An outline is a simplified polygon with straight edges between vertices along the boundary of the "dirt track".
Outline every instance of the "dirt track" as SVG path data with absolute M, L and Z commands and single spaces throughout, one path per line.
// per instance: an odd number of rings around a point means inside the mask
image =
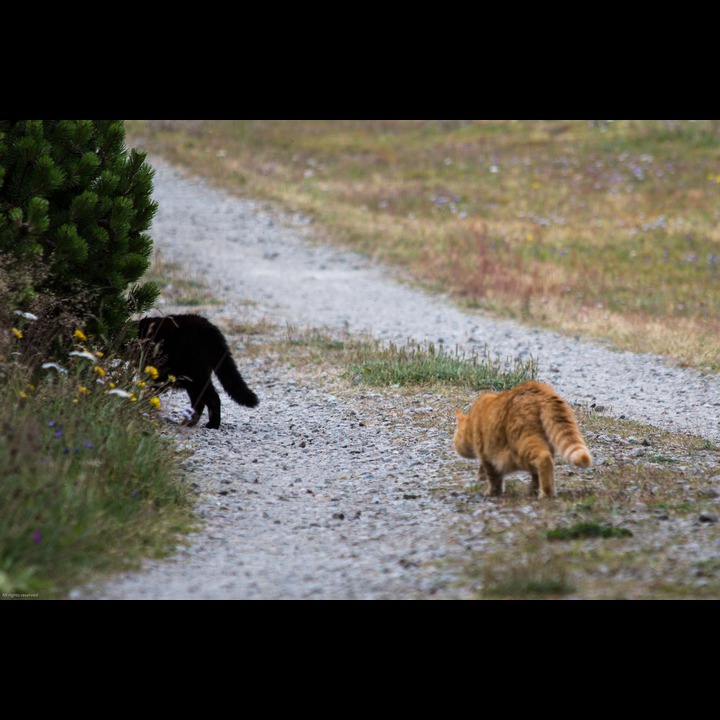
M 146 599 L 350 599 L 472 597 L 472 590 L 455 588 L 456 570 L 443 564 L 446 557 L 482 549 L 489 540 L 476 530 L 458 530 L 455 507 L 432 490 L 457 473 L 458 461 L 451 448 L 452 410 L 436 392 L 410 397 L 397 390 L 382 394 L 338 384 L 333 377 L 311 376 L 276 358 L 258 358 L 246 363 L 238 350 L 238 365 L 262 402 L 255 411 L 235 406 L 223 394 L 223 423 L 220 430 L 182 429 L 181 440 L 196 451 L 189 465 L 197 477 L 205 528 L 170 561 L 146 563 L 143 572 L 123 575 L 106 584 L 72 592 L 71 598 Z M 356 256 L 312 243 L 312 227 L 300 218 L 282 219 L 255 202 L 237 199 L 182 176 L 158 159 L 150 159 L 156 169 L 155 194 L 161 206 L 153 228 L 153 239 L 164 257 L 202 278 L 224 305 L 202 311 L 222 325 L 227 319 L 351 331 L 401 343 L 413 339 L 482 351 L 485 346 L 503 357 L 536 358 L 541 376 L 572 402 L 601 404 L 614 414 L 720 441 L 720 381 L 715 377 L 670 367 L 657 358 L 614 352 L 603 347 L 458 310 L 446 298 L 430 296 L 398 281 L 391 273 Z M 177 418 L 186 398 L 176 395 L 169 416 Z M 536 503 L 516 512 L 541 513 Z

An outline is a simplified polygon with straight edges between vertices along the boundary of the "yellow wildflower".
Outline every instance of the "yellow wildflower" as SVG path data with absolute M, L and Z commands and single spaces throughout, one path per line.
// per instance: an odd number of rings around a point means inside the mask
M 137 397 L 133 395 L 130 398 L 130 402 L 137 402 Z
M 144 387 L 146 386 L 146 382 L 142 381 L 140 381 L 136 384 L 140 387 Z
M 153 366 L 148 365 L 147 367 L 146 365 L 144 372 L 150 376 L 152 380 L 156 380 L 158 378 L 159 374 L 158 370 Z
M 13 326 L 12 331 L 12 332 L 17 339 L 21 339 L 24 337 L 23 336 L 22 332 L 18 329 L 14 327 Z
M 28 397 L 27 393 L 23 392 L 25 391 L 20 391 L 19 394 L 20 398 L 25 399 Z
M 95 372 L 100 378 L 101 378 L 105 376 L 106 375 L 106 371 L 101 367 L 97 365 L 93 368 Z
M 85 395 L 90 394 L 90 390 L 87 387 L 80 385 L 77 389 L 80 394 L 84 394 Z
M 101 351 L 96 351 L 95 353 L 96 357 L 100 358 L 104 356 L 104 353 Z
M 157 409 L 161 407 L 161 402 L 159 398 L 157 397 L 152 397 L 149 402 L 152 407 Z
M 81 330 L 77 329 L 73 332 L 73 337 L 83 342 L 87 341 L 87 337 Z

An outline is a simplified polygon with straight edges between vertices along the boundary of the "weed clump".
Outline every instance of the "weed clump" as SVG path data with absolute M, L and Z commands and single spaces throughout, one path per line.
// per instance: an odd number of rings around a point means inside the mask
M 454 352 L 448 352 L 442 345 L 436 348 L 432 343 L 425 345 L 411 342 L 404 346 L 392 344 L 382 346 L 378 344 L 359 346 L 349 358 L 349 368 L 345 375 L 354 380 L 377 386 L 398 385 L 424 385 L 441 384 L 468 387 L 477 390 L 505 390 L 527 380 L 535 379 L 538 370 L 534 361 L 503 360 L 498 357 L 492 358 L 486 350 L 484 355 L 473 353 L 469 355 L 456 348 Z
M 567 527 L 551 529 L 546 532 L 546 538 L 550 540 L 567 540 L 593 538 L 615 538 L 632 537 L 632 532 L 625 528 L 617 527 L 595 522 L 583 522 Z

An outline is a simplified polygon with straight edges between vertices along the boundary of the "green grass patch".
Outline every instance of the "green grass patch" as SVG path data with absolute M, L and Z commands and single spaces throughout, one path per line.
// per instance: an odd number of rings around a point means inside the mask
M 595 522 L 580 522 L 568 527 L 564 527 L 551 529 L 546 532 L 546 538 L 550 540 L 566 540 L 599 538 L 611 538 L 632 537 L 632 532 L 628 529 Z
M 663 464 L 673 463 L 677 463 L 678 459 L 674 457 L 662 454 L 652 454 L 648 456 L 648 460 L 652 462 Z
M 481 596 L 488 599 L 530 599 L 560 597 L 573 593 L 575 588 L 569 577 L 565 563 L 554 557 L 547 558 L 533 552 L 526 559 L 512 562 L 507 565 L 493 565 L 485 567 L 480 573 L 483 580 Z
M 472 388 L 476 390 L 503 390 L 536 377 L 537 367 L 533 360 L 522 362 L 491 357 L 487 352 L 483 355 L 475 353 L 469 355 L 457 349 L 451 353 L 441 346 L 431 344 L 423 345 L 412 342 L 404 346 L 376 344 L 355 349 L 349 360 L 349 366 L 345 374 L 347 378 L 375 386 L 445 384 Z
M 696 565 L 697 570 L 703 573 L 706 573 L 714 575 L 720 573 L 720 555 L 716 556 L 718 557 L 709 558 L 698 563 Z
M 550 596 L 566 595 L 573 592 L 574 588 L 564 576 L 557 576 L 547 573 L 540 573 L 534 576 L 517 575 L 506 580 L 499 580 L 489 583 L 483 594 L 489 598 L 544 598 Z

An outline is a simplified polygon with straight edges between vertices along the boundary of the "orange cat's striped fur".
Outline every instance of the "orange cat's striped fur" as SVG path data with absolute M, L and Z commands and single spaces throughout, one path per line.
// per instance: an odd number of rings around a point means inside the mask
M 556 450 L 568 461 L 580 467 L 588 467 L 592 461 L 589 451 L 581 434 L 570 406 L 548 385 L 533 380 L 499 393 L 485 392 L 474 403 L 468 415 L 456 409 L 457 424 L 454 436 L 454 449 L 464 458 L 479 458 L 487 478 L 489 495 L 501 495 L 503 490 L 503 475 L 519 470 L 530 471 L 532 480 L 531 490 L 541 497 L 555 497 L 554 457 Z

